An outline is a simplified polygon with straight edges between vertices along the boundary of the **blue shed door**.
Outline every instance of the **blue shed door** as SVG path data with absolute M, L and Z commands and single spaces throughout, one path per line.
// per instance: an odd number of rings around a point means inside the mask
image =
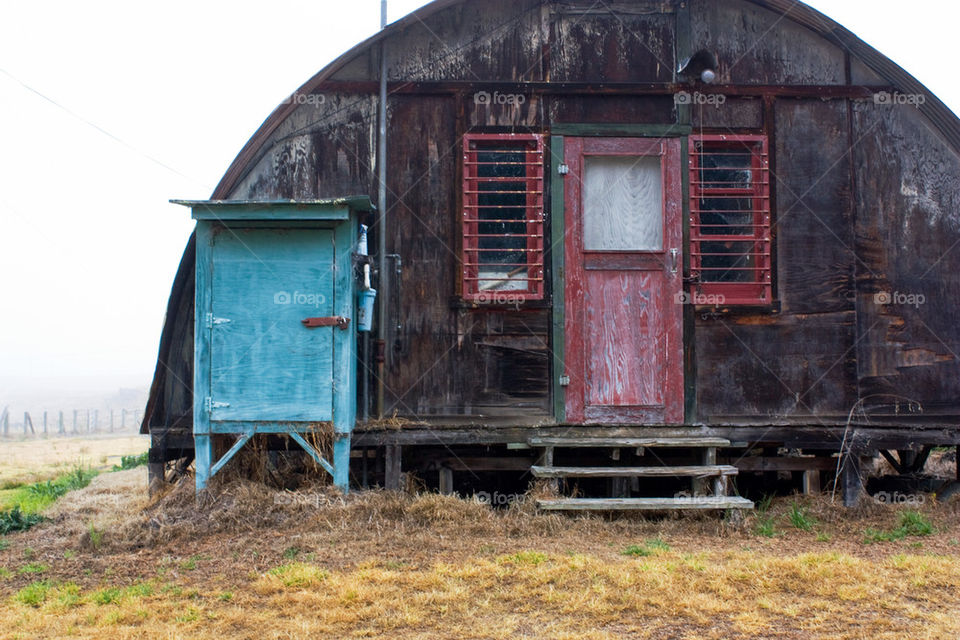
M 326 229 L 222 229 L 214 234 L 212 250 L 212 313 L 207 322 L 210 332 L 211 390 L 211 421 L 330 421 L 333 416 L 333 391 L 334 327 L 306 328 L 301 322 L 304 318 L 334 316 L 334 232 Z

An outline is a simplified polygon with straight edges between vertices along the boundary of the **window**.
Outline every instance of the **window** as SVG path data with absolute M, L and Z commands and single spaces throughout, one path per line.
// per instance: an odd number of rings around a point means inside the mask
M 544 288 L 544 195 L 543 136 L 528 134 L 467 134 L 464 138 L 463 171 L 463 298 L 479 303 L 508 304 L 524 300 L 542 299 Z
M 692 286 L 691 293 L 695 303 L 717 305 L 766 305 L 772 302 L 772 285 L 770 187 L 767 142 L 765 136 L 731 135 L 705 135 L 691 137 L 690 168 L 691 225 L 690 230 L 690 246 Z

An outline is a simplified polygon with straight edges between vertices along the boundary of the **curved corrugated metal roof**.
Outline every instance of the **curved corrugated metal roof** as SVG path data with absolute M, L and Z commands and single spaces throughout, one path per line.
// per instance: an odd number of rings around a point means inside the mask
M 754 4 L 778 13 L 793 21 L 803 25 L 848 51 L 900 91 L 911 94 L 922 93 L 929 99 L 919 108 L 952 147 L 960 154 L 960 119 L 941 101 L 912 75 L 841 25 L 799 0 L 745 0 Z M 332 62 L 302 85 L 296 93 L 308 94 L 319 90 L 323 83 L 349 63 L 382 40 L 424 20 L 430 16 L 468 0 L 435 0 L 394 23 L 351 49 Z M 212 195 L 213 199 L 227 198 L 246 173 L 272 134 L 299 105 L 292 102 L 278 106 L 245 145 L 226 172 Z

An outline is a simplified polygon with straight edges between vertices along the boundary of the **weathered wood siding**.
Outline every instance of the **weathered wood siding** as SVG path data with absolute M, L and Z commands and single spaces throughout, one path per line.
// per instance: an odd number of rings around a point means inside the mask
M 750 0 L 638 0 L 631 2 L 489 0 L 455 4 L 395 29 L 386 42 L 389 80 L 447 83 L 444 87 L 392 94 L 389 103 L 387 250 L 402 258 L 402 274 L 381 301 L 392 313 L 386 344 L 387 411 L 409 416 L 493 415 L 550 418 L 551 406 L 551 279 L 548 256 L 546 299 L 523 308 L 473 309 L 459 300 L 459 142 L 467 130 L 550 132 L 556 124 L 691 125 L 695 131 L 768 133 L 773 174 L 775 288 L 779 309 L 718 314 L 701 311 L 689 319 L 685 339 L 694 374 L 688 387 L 694 419 L 710 424 L 842 424 L 858 400 L 884 405 L 894 395 L 922 403 L 926 418 L 947 423 L 960 417 L 960 330 L 955 311 L 960 295 L 960 157 L 916 108 L 838 97 L 728 94 L 722 104 L 678 109 L 670 88 L 659 94 L 596 89 L 599 83 L 676 83 L 677 50 L 709 48 L 720 58 L 718 86 L 764 87 L 868 85 L 886 87 L 890 80 L 845 50 L 834 35 L 821 36 L 809 15 L 806 24 Z M 301 104 L 271 131 L 225 197 L 236 199 L 317 198 L 376 193 L 377 91 L 380 47 L 374 43 L 331 74 L 308 103 Z M 189 417 L 189 369 L 193 285 L 183 285 L 165 339 L 169 347 L 162 364 L 171 371 L 154 393 L 158 425 Z M 520 105 L 477 104 L 477 88 L 524 95 Z M 538 91 L 516 82 L 593 83 L 590 90 Z M 877 293 L 923 296 L 923 304 L 875 304 Z

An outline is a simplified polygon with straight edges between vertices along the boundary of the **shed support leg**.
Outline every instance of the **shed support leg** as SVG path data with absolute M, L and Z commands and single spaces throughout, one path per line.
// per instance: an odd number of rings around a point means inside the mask
M 717 458 L 717 449 L 714 447 L 707 447 L 701 451 L 701 464 L 706 465 L 715 465 Z M 692 481 L 692 491 L 695 496 L 706 495 L 708 491 L 708 481 L 704 478 L 694 478 Z M 713 485 L 714 492 L 718 489 L 718 485 Z
M 454 493 L 453 488 L 453 471 L 448 467 L 441 467 L 439 470 L 439 492 L 443 495 L 451 495 Z
M 334 483 L 343 493 L 347 493 L 349 489 L 349 466 L 350 458 L 351 438 L 350 434 L 336 434 L 334 440 L 333 463 L 334 471 L 333 475 Z
M 803 494 L 810 495 L 819 494 L 821 490 L 820 475 L 820 470 L 809 469 L 803 472 Z
M 385 450 L 385 489 L 390 490 L 400 490 L 401 463 L 402 451 L 401 445 L 386 445 Z
M 857 506 L 862 488 L 860 458 L 857 453 L 851 452 L 847 456 L 843 463 L 842 474 L 842 485 L 844 506 L 849 507 Z
M 151 436 L 151 446 L 148 452 L 148 490 L 151 495 L 160 490 L 165 482 L 165 464 L 167 451 L 163 441 L 164 437 Z
M 210 435 L 195 435 L 195 465 L 196 473 L 195 477 L 196 487 L 196 491 L 199 492 L 206 488 L 211 476 L 211 469 L 214 463 L 213 456 L 213 449 Z

